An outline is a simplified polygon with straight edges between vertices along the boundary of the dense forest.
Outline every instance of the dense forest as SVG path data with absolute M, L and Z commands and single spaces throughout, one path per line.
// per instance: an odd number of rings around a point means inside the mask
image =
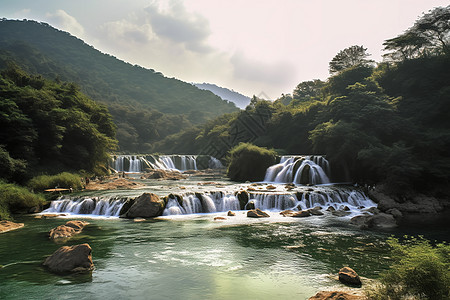
M 223 100 L 209 91 L 201 90 L 192 85 L 173 78 L 168 78 L 159 72 L 123 62 L 110 55 L 104 54 L 66 32 L 60 31 L 45 23 L 24 20 L 22 21 L 1 19 L 0 24 L 0 69 L 6 68 L 8 63 L 12 61 L 29 74 L 38 74 L 49 80 L 73 82 L 79 86 L 81 91 L 97 102 L 107 105 L 118 128 L 119 151 L 138 152 L 150 152 L 152 143 L 193 124 L 199 124 L 211 118 L 238 110 L 234 104 Z
M 325 154 L 333 167 L 335 180 L 353 180 L 369 184 L 384 182 L 392 192 L 405 192 L 413 188 L 423 190 L 438 186 L 444 187 L 449 183 L 450 167 L 450 158 L 448 154 L 450 147 L 450 47 L 450 7 L 438 8 L 420 18 L 413 26 L 397 37 L 385 41 L 385 61 L 375 65 L 365 47 L 355 45 L 340 51 L 329 64 L 331 76 L 325 81 L 313 80 L 300 83 L 291 95 L 284 95 L 274 103 L 254 98 L 245 110 L 222 116 L 203 125 L 168 137 L 157 144 L 156 149 L 163 152 L 192 153 L 203 152 L 215 144 L 218 157 L 225 157 L 230 149 L 242 142 L 251 142 L 256 145 L 275 149 L 281 154 Z
M 116 148 L 117 142 L 115 138 L 116 128 L 106 107 L 95 102 L 80 92 L 75 84 L 50 81 L 38 76 L 28 75 L 15 65 L 11 65 L 0 73 L 0 139 L 0 178 L 15 182 L 24 183 L 34 175 L 42 173 L 57 173 L 65 170 L 72 171 L 84 170 L 87 172 L 106 173 L 105 163 L 110 152 Z

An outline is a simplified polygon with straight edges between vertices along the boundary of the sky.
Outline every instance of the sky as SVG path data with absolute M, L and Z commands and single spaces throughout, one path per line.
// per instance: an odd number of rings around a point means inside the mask
M 248 96 L 259 95 L 273 99 L 292 92 L 299 82 L 316 79 L 326 80 L 329 76 L 328 64 L 339 51 L 354 45 L 363 45 L 377 63 L 382 60 L 383 41 L 397 36 L 413 25 L 420 16 L 435 7 L 448 5 L 448 0 L 251 0 L 170 0 L 164 1 L 142 0 L 0 0 L 0 17 L 11 19 L 27 19 L 45 22 L 57 28 L 68 32 L 105 53 L 110 54 L 122 60 L 161 72 L 167 77 L 174 77 L 187 82 L 212 83 L 237 91 Z

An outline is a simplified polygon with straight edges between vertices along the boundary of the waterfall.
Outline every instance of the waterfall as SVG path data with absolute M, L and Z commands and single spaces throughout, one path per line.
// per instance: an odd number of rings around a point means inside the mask
M 86 215 L 109 216 L 113 216 L 118 217 L 121 209 L 125 202 L 126 202 L 127 198 L 108 198 L 102 199 L 85 197 L 75 198 L 76 199 L 68 198 L 61 198 L 52 202 L 49 208 L 43 211 L 43 213 L 57 213 L 80 214 Z
M 283 183 L 308 184 L 325 184 L 330 182 L 326 172 L 329 172 L 329 163 L 323 156 L 284 156 L 280 158 L 280 163 L 272 166 L 267 169 L 264 181 L 266 182 Z
M 218 159 L 214 157 L 211 157 L 209 161 L 208 166 L 211 169 L 219 169 L 224 168 L 223 164 Z
M 221 192 L 211 192 L 213 193 L 191 194 L 180 195 L 182 205 L 173 197 L 169 197 L 166 207 L 162 215 L 192 214 L 205 213 L 224 212 L 230 210 L 239 210 L 240 206 L 239 201 L 234 194 L 224 194 Z

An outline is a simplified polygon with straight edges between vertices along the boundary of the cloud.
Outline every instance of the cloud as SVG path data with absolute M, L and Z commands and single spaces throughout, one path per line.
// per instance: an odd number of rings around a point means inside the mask
M 169 40 L 177 44 L 182 44 L 189 50 L 195 52 L 206 53 L 214 50 L 206 43 L 211 33 L 208 20 L 200 14 L 188 12 L 182 2 L 178 1 L 170 1 L 165 9 L 155 3 L 145 8 L 145 12 L 147 13 L 148 21 L 151 26 L 153 31 L 159 38 Z
M 229 59 L 234 69 L 233 73 L 236 78 L 256 82 L 264 83 L 272 85 L 281 85 L 292 80 L 296 75 L 297 71 L 292 65 L 286 61 L 270 62 L 257 61 L 257 60 L 249 58 L 241 52 L 237 52 Z
M 133 16 L 128 19 L 123 19 L 118 21 L 110 22 L 103 24 L 100 28 L 103 34 L 104 34 L 111 40 L 121 40 L 127 43 L 131 42 L 139 44 L 146 44 L 151 40 L 154 35 L 149 24 L 147 24 L 140 22 Z
M 72 16 L 67 13 L 63 10 L 62 11 L 61 9 L 52 14 L 47 12 L 46 16 L 50 23 L 51 23 L 55 26 L 61 29 L 69 32 L 73 35 L 77 36 L 78 37 L 83 37 L 84 33 L 84 29 L 82 25 Z

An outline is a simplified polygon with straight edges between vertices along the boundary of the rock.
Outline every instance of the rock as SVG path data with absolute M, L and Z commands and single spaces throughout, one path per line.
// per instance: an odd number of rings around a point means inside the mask
M 369 215 L 365 214 L 356 216 L 352 218 L 350 222 L 351 224 L 359 226 L 361 228 L 393 228 L 397 226 L 397 225 L 396 221 L 392 215 L 383 213 L 378 213 L 380 214 L 373 215 Z
M 145 218 L 141 218 L 137 217 L 138 218 L 134 218 L 133 221 L 136 222 L 143 222 L 147 220 Z
M 168 180 L 178 180 L 185 179 L 189 176 L 183 174 L 178 171 L 172 171 L 168 170 L 156 169 L 157 170 L 153 170 L 147 171 L 149 172 L 143 176 L 148 179 Z
M 290 216 L 294 217 L 307 217 L 311 216 L 311 213 L 307 210 L 301 210 L 297 212 L 296 212 Z
M 311 215 L 323 215 L 325 214 L 321 211 L 322 209 L 322 207 L 318 206 L 315 207 L 307 210 Z
M 272 185 L 268 185 L 267 187 L 266 185 L 266 189 L 270 190 L 275 189 L 276 189 L 276 187 Z
M 155 217 L 160 216 L 164 209 L 164 201 L 162 200 L 156 195 L 152 193 L 145 193 L 140 196 L 136 198 L 133 204 L 125 214 L 125 218 L 134 218 L 138 217 L 145 218 L 151 218 Z
M 350 211 L 338 210 L 331 210 L 331 213 L 335 216 L 339 217 L 343 217 L 348 215 L 352 213 Z
M 290 217 L 295 213 L 296 213 L 295 211 L 291 210 L 283 210 L 285 211 L 281 211 L 280 214 L 281 215 L 283 215 L 285 217 Z
M 360 300 L 365 299 L 363 296 L 350 294 L 346 292 L 338 291 L 321 291 L 323 292 L 319 292 L 315 295 L 309 298 L 309 300 Z
M 6 232 L 21 228 L 24 226 L 24 223 L 16 223 L 9 221 L 3 220 L 1 221 L 0 222 L 0 233 Z
M 254 201 L 249 201 L 246 205 L 244 209 L 253 210 L 255 209 L 255 205 Z
M 218 216 L 219 217 L 214 217 L 214 221 L 218 221 L 227 220 L 227 218 Z
M 249 194 L 245 191 L 240 191 L 237 193 L 237 197 L 239 201 L 240 205 L 240 209 L 243 210 L 245 209 L 245 207 L 249 200 Z M 248 208 L 250 209 L 254 209 L 254 207 L 252 208 Z
M 64 224 L 52 229 L 49 231 L 49 235 L 50 239 L 56 240 L 59 239 L 67 239 L 71 237 L 76 234 L 80 233 L 85 226 L 89 224 L 90 223 L 82 221 L 76 220 L 71 220 L 73 221 L 69 221 Z
M 345 267 L 340 269 L 338 274 L 339 278 L 339 282 L 340 281 L 345 284 L 356 285 L 361 286 L 361 281 L 359 275 L 352 269 L 348 267 Z
M 331 211 L 332 212 L 336 210 L 333 206 L 329 206 L 327 209 L 327 211 Z
M 402 217 L 403 216 L 402 212 L 400 212 L 397 208 L 393 208 L 388 210 L 387 209 L 386 213 L 391 215 L 395 218 L 398 219 Z
M 44 261 L 43 265 L 48 268 L 51 272 L 60 273 L 87 272 L 93 270 L 94 266 L 91 253 L 92 251 L 91 247 L 87 244 L 79 244 L 81 245 L 68 246 L 64 246 L 55 251 L 53 254 Z
M 228 211 L 227 216 L 236 216 L 236 214 L 234 212 L 230 211 Z
M 269 217 L 271 216 L 264 212 L 259 209 L 252 209 L 254 210 L 249 210 L 247 213 L 247 217 L 258 218 L 262 218 Z
M 380 210 L 376 207 L 371 207 L 363 210 L 363 211 L 370 212 L 368 213 L 376 214 L 380 213 Z

